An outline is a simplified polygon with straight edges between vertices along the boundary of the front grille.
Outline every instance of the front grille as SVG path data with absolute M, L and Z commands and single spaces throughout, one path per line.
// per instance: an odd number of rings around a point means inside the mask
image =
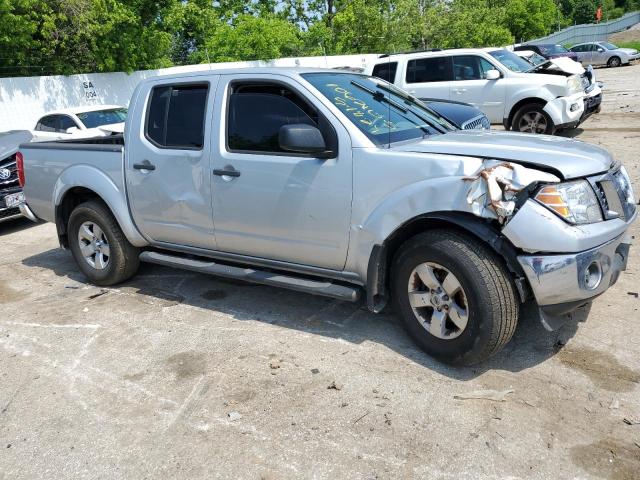
M 631 186 L 621 171 L 619 169 L 601 176 L 590 179 L 600 203 L 606 219 L 620 218 L 626 220 L 632 218 L 635 212 L 635 206 L 631 189 Z
M 475 117 L 464 123 L 460 126 L 463 130 L 484 129 L 490 129 L 490 123 L 488 117 L 485 115 L 480 115 L 482 116 Z
M 17 167 L 16 163 L 15 156 L 12 156 L 7 158 L 0 161 L 0 189 L 4 189 L 10 187 L 17 186 L 18 184 Z

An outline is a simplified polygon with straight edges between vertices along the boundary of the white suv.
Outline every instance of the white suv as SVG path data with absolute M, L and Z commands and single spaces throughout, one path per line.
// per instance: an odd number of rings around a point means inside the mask
M 535 67 L 510 51 L 497 48 L 481 49 L 455 49 L 384 56 L 364 70 L 369 74 L 385 79 L 421 99 L 443 99 L 469 103 L 481 109 L 493 124 L 503 124 L 505 128 L 522 132 L 551 134 L 560 129 L 576 127 L 591 114 L 599 111 L 601 99 L 601 90 L 592 77 L 551 73 L 528 73 Z

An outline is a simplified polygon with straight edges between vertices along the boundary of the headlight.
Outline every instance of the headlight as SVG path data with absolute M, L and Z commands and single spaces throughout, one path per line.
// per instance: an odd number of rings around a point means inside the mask
M 597 199 L 595 193 L 587 181 L 583 180 L 575 181 L 545 186 L 536 194 L 535 199 L 542 204 L 567 221 L 574 224 L 585 224 L 597 222 L 603 220 L 601 209 Z
M 582 82 L 581 77 L 577 75 L 573 75 L 567 79 L 568 85 L 568 86 L 570 93 L 579 93 L 583 91 Z
M 620 169 L 620 175 L 617 176 L 616 179 L 619 185 L 620 189 L 624 194 L 628 204 L 635 204 L 635 199 L 633 190 L 630 178 L 626 169 L 623 165 Z

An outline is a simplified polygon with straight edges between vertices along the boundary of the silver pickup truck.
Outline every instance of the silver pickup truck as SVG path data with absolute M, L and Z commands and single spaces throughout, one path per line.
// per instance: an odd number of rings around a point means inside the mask
M 626 265 L 630 245 L 625 233 L 637 212 L 627 171 L 603 149 L 571 139 L 523 134 L 458 130 L 419 101 L 381 79 L 348 72 L 273 68 L 212 71 L 158 77 L 143 81 L 134 92 L 123 137 L 24 144 L 16 158 L 27 202 L 20 207 L 29 218 L 55 222 L 61 246 L 70 249 L 80 270 L 96 285 L 112 285 L 130 278 L 144 261 L 353 301 L 363 298 L 371 311 L 379 312 L 392 300 L 409 333 L 427 353 L 450 363 L 471 364 L 484 360 L 504 346 L 513 335 L 523 302 L 536 302 L 543 325 L 553 330 L 576 309 L 610 288 Z

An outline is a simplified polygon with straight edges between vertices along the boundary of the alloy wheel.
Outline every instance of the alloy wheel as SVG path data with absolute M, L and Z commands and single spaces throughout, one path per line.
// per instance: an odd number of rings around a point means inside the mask
M 110 247 L 104 231 L 94 222 L 86 221 L 80 227 L 78 233 L 78 240 L 81 253 L 87 263 L 92 267 L 98 270 L 103 270 L 108 266 L 110 255 Z
M 429 333 L 438 338 L 446 340 L 451 340 L 461 335 L 467 326 L 469 315 L 469 309 L 466 295 L 459 281 L 453 273 L 443 266 L 433 262 L 427 262 L 419 265 L 413 270 L 409 278 L 408 287 L 409 302 L 414 314 L 419 322 Z
M 525 113 L 521 118 L 519 122 L 518 129 L 521 132 L 542 134 L 546 132 L 548 127 L 547 119 L 542 113 L 534 111 Z

